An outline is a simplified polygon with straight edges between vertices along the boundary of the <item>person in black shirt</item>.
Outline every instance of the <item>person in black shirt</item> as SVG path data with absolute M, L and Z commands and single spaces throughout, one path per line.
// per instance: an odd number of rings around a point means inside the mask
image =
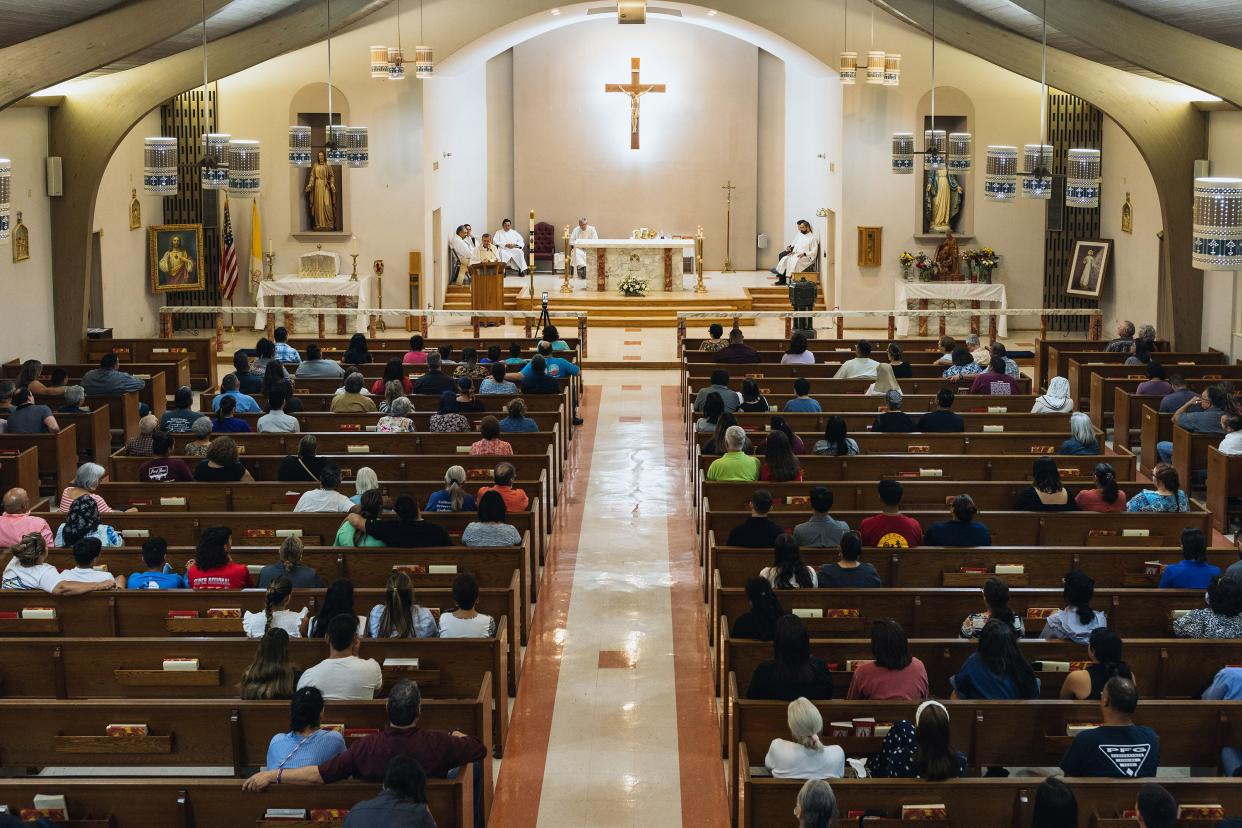
M 860 534 L 851 530 L 843 535 L 840 544 L 841 554 L 840 561 L 823 565 L 818 572 L 818 586 L 828 588 L 866 588 L 882 586 L 882 581 L 873 565 L 859 560 L 863 551 L 863 546 Z
M 366 534 L 385 543 L 388 547 L 401 548 L 415 548 L 441 546 L 451 546 L 452 542 L 447 532 L 442 526 L 422 519 L 417 502 L 406 494 L 397 498 L 393 505 L 396 519 L 368 519 L 357 513 L 357 506 L 347 516 L 347 520 L 354 528 L 364 530 Z
M 245 351 L 240 350 L 235 352 L 233 359 L 234 373 L 238 380 L 240 392 L 248 395 L 259 393 L 262 387 L 262 374 L 256 374 L 252 372 L 249 359 Z
M 1106 683 L 1101 695 L 1100 704 L 1103 725 L 1078 733 L 1059 765 L 1067 776 L 1118 778 L 1155 777 L 1159 763 L 1159 739 L 1151 728 L 1135 725 L 1132 718 L 1139 699 L 1138 692 L 1133 682 L 1120 676 L 1115 676 Z
M 1050 457 L 1040 457 L 1033 462 L 1033 485 L 1023 488 L 1015 499 L 1014 510 L 1019 511 L 1076 511 L 1078 507 L 1075 499 L 1062 484 L 1056 462 Z
M 777 622 L 773 642 L 773 659 L 760 663 L 755 669 L 748 686 L 746 697 L 750 699 L 779 700 L 789 702 L 801 697 L 815 700 L 832 699 L 832 679 L 826 664 L 821 660 L 811 656 L 809 635 L 802 621 L 795 615 L 789 614 L 781 617 Z
M 903 360 L 903 351 L 898 343 L 892 342 L 887 347 L 887 351 L 889 359 L 889 363 L 896 379 L 909 379 L 913 378 L 913 369 L 911 364 Z
M 751 497 L 751 516 L 730 531 L 726 543 L 730 546 L 771 549 L 776 539 L 783 533 L 783 529 L 767 517 L 773 505 L 773 498 L 768 490 L 757 490 Z
M 1158 784 L 1149 782 L 1141 786 L 1137 795 L 1135 806 L 1139 814 L 1139 823 L 1142 828 L 1172 828 L 1176 825 L 1179 810 L 1177 801 L 1167 790 Z M 1229 828 L 1238 824 L 1234 819 L 1215 823 L 1220 828 Z
M 301 438 L 297 455 L 286 456 L 280 463 L 277 473 L 277 480 L 281 482 L 317 482 L 327 460 L 316 455 L 317 449 L 317 437 L 313 434 L 306 434 Z
M 917 430 L 915 421 L 901 409 L 902 399 L 902 393 L 894 389 L 887 391 L 885 397 L 887 410 L 876 417 L 872 426 L 872 432 L 903 433 L 913 432 Z
M 965 431 L 965 425 L 963 417 L 952 410 L 955 399 L 955 393 L 952 388 L 944 387 L 937 394 L 937 409 L 922 416 L 919 422 L 919 431 L 923 432 L 946 433 L 960 433 Z
M 346 352 L 343 356 L 342 363 L 346 365 L 361 365 L 369 363 L 372 361 L 365 335 L 359 332 L 352 335 L 348 346 Z
M 430 352 L 427 356 L 427 372 L 413 382 L 412 391 L 413 395 L 430 395 L 439 396 L 445 391 L 456 391 L 456 386 L 454 378 L 442 372 L 442 358 L 438 352 Z
M 736 619 L 730 632 L 731 637 L 769 641 L 774 639 L 777 622 L 785 614 L 781 604 L 769 581 L 762 577 L 753 577 L 747 580 L 746 593 L 751 609 Z
M 542 356 L 537 355 L 530 360 L 531 374 L 522 380 L 521 388 L 522 394 L 560 394 L 560 385 L 556 379 L 546 375 L 546 362 Z

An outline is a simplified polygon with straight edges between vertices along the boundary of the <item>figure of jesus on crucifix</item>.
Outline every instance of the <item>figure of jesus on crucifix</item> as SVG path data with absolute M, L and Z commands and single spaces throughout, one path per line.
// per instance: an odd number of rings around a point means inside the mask
M 631 82 L 627 84 L 605 84 L 605 93 L 624 93 L 630 97 L 631 105 L 631 149 L 636 150 L 640 148 L 639 116 L 640 110 L 639 98 L 643 95 L 649 93 L 666 93 L 666 84 L 640 84 L 640 58 L 634 57 L 631 60 Z

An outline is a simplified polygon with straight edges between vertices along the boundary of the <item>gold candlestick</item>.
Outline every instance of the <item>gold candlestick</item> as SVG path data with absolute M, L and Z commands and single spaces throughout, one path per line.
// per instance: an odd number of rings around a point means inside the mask
M 377 295 L 377 310 L 382 311 L 383 303 L 383 284 L 382 277 L 384 270 L 384 260 L 375 260 L 373 263 L 373 269 L 376 275 Z M 386 324 L 382 312 L 377 314 L 376 328 L 381 331 L 386 331 Z
M 721 273 L 731 273 L 735 272 L 732 266 L 730 254 L 731 240 L 731 214 L 732 192 L 737 186 L 732 184 L 731 179 L 721 188 L 726 190 L 727 199 L 726 202 L 726 247 L 724 264 Z
M 571 286 L 571 271 L 572 263 L 570 253 L 570 234 L 569 225 L 566 224 L 563 233 L 563 243 L 565 263 L 565 267 L 563 277 L 563 283 L 560 289 L 560 294 L 572 294 L 573 290 Z
M 265 262 L 265 278 L 268 282 L 274 280 L 274 252 L 270 251 L 262 254 Z
M 708 290 L 704 284 L 703 253 L 704 249 L 704 234 L 702 226 L 698 226 L 695 242 L 695 265 L 697 278 L 697 282 L 694 293 L 698 294 L 708 293 Z
M 352 264 L 351 281 L 358 281 L 357 265 L 357 261 L 359 254 L 354 253 L 350 255 L 352 259 Z
M 533 311 L 537 306 L 537 300 L 535 292 L 534 273 L 535 275 L 535 236 L 536 214 L 532 208 L 529 212 L 528 246 L 529 256 L 529 283 L 530 307 Z

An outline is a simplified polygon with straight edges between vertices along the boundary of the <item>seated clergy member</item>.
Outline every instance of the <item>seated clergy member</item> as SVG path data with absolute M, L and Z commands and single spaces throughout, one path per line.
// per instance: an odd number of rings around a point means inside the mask
M 1081 732 L 1076 736 L 1059 764 L 1066 777 L 1122 778 L 1155 777 L 1159 763 L 1159 738 L 1150 727 L 1135 725 L 1132 718 L 1139 700 L 1139 694 L 1133 682 L 1120 676 L 1113 676 L 1105 685 L 1100 697 L 1101 725 Z
M 813 232 L 809 222 L 801 219 L 797 223 L 797 234 L 782 252 L 776 266 L 769 271 L 777 276 L 776 284 L 781 285 L 787 284 L 793 273 L 806 272 L 813 266 L 818 255 L 818 241 Z
M 728 428 L 725 434 L 725 444 L 726 452 L 711 463 L 707 472 L 707 480 L 712 481 L 757 481 L 759 477 L 760 459 L 744 453 L 743 448 L 747 438 L 743 428 L 735 425 Z
M 833 376 L 837 378 L 869 378 L 874 380 L 879 363 L 871 358 L 872 345 L 868 340 L 860 340 L 855 346 L 855 357 L 844 362 Z
M 767 517 L 774 503 L 771 493 L 766 490 L 756 490 L 750 498 L 751 516 L 738 525 L 732 528 L 726 540 L 726 545 L 765 549 L 772 548 L 777 538 L 783 534 L 783 529 Z
M 758 363 L 762 361 L 758 352 L 750 346 L 745 344 L 743 333 L 740 328 L 734 327 L 729 331 L 729 344 L 716 352 L 714 359 L 716 363 L 733 364 L 747 364 Z
M 139 465 L 138 478 L 140 482 L 162 483 L 167 482 L 188 482 L 194 480 L 192 471 L 181 457 L 170 457 L 175 438 L 165 433 L 158 433 L 153 436 L 152 447 L 153 457 Z
M 881 513 L 864 519 L 859 526 L 859 531 L 863 544 L 870 547 L 898 547 L 903 548 L 916 547 L 923 543 L 923 531 L 918 521 L 901 513 L 900 505 L 905 490 L 897 480 L 885 479 L 879 482 L 877 486 L 879 496 L 883 504 Z
M 324 784 L 352 778 L 373 782 L 381 781 L 389 762 L 395 757 L 402 756 L 415 760 L 430 778 L 446 778 L 454 769 L 483 760 L 487 749 L 481 741 L 457 731 L 447 732 L 418 728 L 422 698 L 416 682 L 402 679 L 391 688 L 386 701 L 388 724 L 380 732 L 354 741 L 346 751 L 320 765 L 296 769 L 283 773 L 272 770 L 261 772 L 249 778 L 244 784 L 245 790 L 260 791 L 272 784 Z M 371 661 L 378 686 L 380 675 L 379 664 Z M 308 672 L 303 675 L 302 683 L 306 683 Z M 332 625 L 344 617 L 338 615 Z M 325 699 L 334 698 L 325 692 Z
M 471 264 L 496 262 L 499 261 L 499 252 L 493 243 L 491 234 L 485 232 L 481 238 L 481 242 L 474 252 L 471 258 Z
M 342 478 L 342 473 L 339 466 L 330 463 L 324 466 L 319 476 L 320 486 L 304 492 L 299 498 L 294 508 L 294 512 L 349 512 L 354 505 L 350 498 L 338 491 Z
M 809 492 L 809 499 L 813 514 L 810 519 L 794 527 L 793 535 L 802 547 L 819 548 L 835 547 L 840 544 L 843 537 L 850 529 L 847 523 L 835 519 L 829 514 L 833 503 L 833 493 L 828 487 L 816 486 Z
M 0 514 L 0 549 L 7 548 L 16 544 L 27 534 L 38 533 L 49 547 L 53 544 L 53 535 L 46 520 L 40 517 L 30 514 L 30 505 L 28 493 L 23 488 L 15 487 L 5 492 L 3 500 L 3 514 Z
M 801 696 L 789 704 L 787 711 L 787 721 L 793 740 L 777 738 L 771 741 L 764 763 L 774 778 L 803 779 L 841 778 L 844 774 L 845 756 L 843 749 L 837 745 L 824 745 L 821 740 L 824 720 L 814 703 Z
M 963 417 L 952 410 L 955 400 L 955 393 L 952 388 L 944 387 L 937 392 L 937 408 L 921 417 L 918 424 L 918 431 L 937 433 L 960 433 L 965 431 L 965 422 Z
M 512 221 L 507 218 L 502 221 L 502 228 L 494 234 L 493 240 L 498 249 L 501 260 L 505 262 L 506 269 L 511 268 L 516 269 L 519 276 L 526 276 L 528 265 L 524 255 L 524 247 L 525 241 L 521 233 L 513 229 Z
M 340 364 L 332 360 L 323 358 L 319 345 L 314 344 L 307 346 L 306 358 L 298 366 L 295 372 L 295 378 L 329 378 L 338 379 L 344 377 L 344 370 Z
M 839 562 L 825 564 L 819 569 L 818 586 L 823 587 L 856 588 L 867 588 L 883 586 L 880 577 L 872 564 L 859 560 L 863 551 L 862 542 L 857 532 L 847 532 L 841 537 L 840 544 L 841 553 Z
M 383 683 L 381 667 L 374 659 L 362 659 L 358 657 L 360 643 L 355 616 L 351 614 L 338 614 L 329 621 L 327 633 L 329 657 L 303 672 L 298 682 L 297 688 L 316 687 L 321 691 L 325 699 L 348 700 L 372 699 L 376 696 Z

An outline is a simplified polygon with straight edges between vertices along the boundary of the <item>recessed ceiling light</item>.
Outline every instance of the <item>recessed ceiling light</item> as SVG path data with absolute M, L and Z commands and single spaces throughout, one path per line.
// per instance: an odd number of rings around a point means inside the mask
M 713 17 L 717 15 L 717 11 L 713 9 L 709 9 L 707 13 L 708 17 Z
M 559 16 L 560 12 L 559 8 L 555 8 L 550 11 L 552 16 Z

